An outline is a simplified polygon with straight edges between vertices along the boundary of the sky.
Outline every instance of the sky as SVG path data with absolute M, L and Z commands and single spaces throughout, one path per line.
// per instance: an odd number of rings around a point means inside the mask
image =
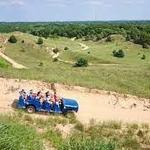
M 90 21 L 94 20 L 94 21 L 98 20 L 102 21 L 113 20 L 150 20 L 150 0 L 0 0 L 0 22 L 4 21 L 7 22 L 14 22 L 21 21 L 26 22 L 47 21 Z

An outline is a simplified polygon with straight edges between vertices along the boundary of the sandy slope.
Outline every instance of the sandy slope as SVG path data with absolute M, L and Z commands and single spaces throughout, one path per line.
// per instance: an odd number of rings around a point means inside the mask
M 141 99 L 134 96 L 126 95 L 121 95 L 111 92 L 102 91 L 96 90 L 91 90 L 86 88 L 76 87 L 72 87 L 64 85 L 57 84 L 56 86 L 58 90 L 59 95 L 69 98 L 73 98 L 77 100 L 78 100 L 80 107 L 79 111 L 77 114 L 77 118 L 84 123 L 85 123 L 89 122 L 92 118 L 96 120 L 97 121 L 105 121 L 112 120 L 128 122 L 141 122 L 150 123 L 150 100 L 146 99 Z M 50 84 L 45 83 L 38 81 L 27 81 L 23 80 L 21 81 L 13 79 L 6 79 L 0 78 L 0 112 L 9 112 L 14 110 L 11 107 L 12 101 L 18 97 L 18 91 L 23 88 L 24 89 L 28 89 L 43 90 L 45 91 L 50 88 Z

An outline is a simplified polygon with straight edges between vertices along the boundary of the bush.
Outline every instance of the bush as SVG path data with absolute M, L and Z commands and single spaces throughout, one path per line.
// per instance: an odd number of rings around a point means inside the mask
M 58 58 L 54 58 L 53 61 L 54 62 L 58 62 Z
M 8 65 L 4 60 L 0 59 L 0 68 L 7 68 L 8 66 Z
M 13 35 L 11 35 L 8 41 L 11 43 L 16 43 L 17 41 L 16 37 Z
M 53 51 L 56 55 L 59 51 L 59 49 L 58 48 L 54 48 Z
M 87 60 L 84 58 L 79 58 L 75 64 L 74 66 L 77 67 L 87 67 L 88 65 L 88 60 Z
M 106 40 L 106 42 L 111 42 L 112 40 L 111 36 L 108 36 Z
M 21 49 L 20 52 L 26 52 L 25 49 Z
M 22 40 L 21 43 L 24 43 L 26 41 Z
M 69 50 L 69 48 L 67 47 L 65 47 L 64 50 Z
M 43 39 L 42 38 L 38 38 L 37 44 L 41 45 L 42 43 L 43 45 Z
M 124 51 L 121 49 L 117 51 L 115 50 L 112 52 L 114 57 L 123 58 L 125 55 Z
M 145 58 L 147 57 L 143 54 L 144 55 L 140 58 L 143 60 L 147 59 Z
M 44 65 L 43 62 L 40 62 L 39 65 L 41 67 Z
M 146 43 L 143 43 L 142 47 L 143 45 L 143 48 L 148 49 L 149 47 L 150 46 Z

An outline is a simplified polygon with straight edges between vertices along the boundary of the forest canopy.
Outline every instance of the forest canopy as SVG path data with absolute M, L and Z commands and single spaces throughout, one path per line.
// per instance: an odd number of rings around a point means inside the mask
M 59 36 L 63 37 L 72 38 L 74 37 L 79 38 L 86 40 L 98 41 L 104 38 L 106 38 L 114 34 L 119 34 L 123 35 L 126 39 L 127 41 L 131 41 L 137 44 L 139 44 L 143 46 L 143 48 L 146 48 L 150 46 L 150 21 L 122 21 L 118 22 L 113 21 L 111 22 L 64 22 L 40 23 L 0 23 L 0 33 L 7 33 L 11 32 L 18 31 L 26 33 L 29 33 L 33 35 L 46 38 L 50 37 L 55 38 Z

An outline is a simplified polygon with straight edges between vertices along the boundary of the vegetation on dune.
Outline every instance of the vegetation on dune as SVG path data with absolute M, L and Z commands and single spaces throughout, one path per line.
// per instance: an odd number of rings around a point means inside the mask
M 0 59 L 0 68 L 8 68 L 9 64 L 4 60 L 1 58 Z
M 69 50 L 69 48 L 67 47 L 65 47 L 64 50 Z
M 16 43 L 17 41 L 16 37 L 13 35 L 11 35 L 8 41 L 11 43 Z
M 116 57 L 121 58 L 125 57 L 125 54 L 123 50 L 121 49 L 117 51 L 115 49 L 113 52 L 113 56 Z
M 115 34 L 119 34 L 123 35 L 126 39 L 127 41 L 131 41 L 137 44 L 139 44 L 143 46 L 143 48 L 148 48 L 150 44 L 150 28 L 149 21 L 145 22 L 140 21 L 138 22 L 134 21 L 132 22 L 78 22 L 72 23 L 74 22 L 62 23 L 1 23 L 0 26 L 0 32 L 5 33 L 16 31 L 19 31 L 33 34 L 34 35 L 47 38 L 50 37 L 56 37 L 60 36 L 65 37 L 72 38 L 76 37 L 78 39 L 82 38 L 86 40 L 86 41 L 90 40 L 94 41 L 98 41 L 104 38 L 107 38 L 107 42 L 111 40 L 111 35 Z
M 150 98 L 149 68 L 150 52 L 147 36 L 149 33 L 149 23 L 142 22 L 140 23 L 135 22 L 133 23 L 67 23 L 66 24 L 56 23 L 45 24 L 39 23 L 14 23 L 10 28 L 10 24 L 0 24 L 0 32 L 5 32 L 16 31 L 29 32 L 27 33 L 15 32 L 14 33 L 4 34 L 4 36 L 9 37 L 13 34 L 17 39 L 18 43 L 14 44 L 7 43 L 5 53 L 6 55 L 29 68 L 28 70 L 17 70 L 10 67 L 0 67 L 0 75 L 10 77 L 17 78 L 41 80 L 52 82 L 57 82 L 72 85 L 76 85 L 105 90 L 129 94 Z M 86 59 L 89 65 L 88 67 L 71 67 L 81 58 Z M 42 37 L 46 37 L 48 39 L 42 38 L 44 44 L 40 45 L 36 44 L 38 38 L 28 33 Z M 139 39 L 143 40 L 148 49 L 143 48 L 141 45 L 133 44 L 135 43 L 139 43 Z M 52 52 L 57 54 L 59 49 L 59 58 L 53 59 Z M 83 50 L 81 43 L 87 46 L 89 50 Z M 64 37 L 70 37 L 68 38 L 77 37 L 74 41 Z M 113 58 L 112 51 L 116 50 L 115 54 Z M 125 56 L 122 60 L 116 57 L 122 57 Z M 84 61 L 79 61 L 79 66 Z M 86 37 L 86 41 L 82 41 L 85 39 Z M 58 48 L 56 49 L 52 50 L 54 48 Z M 124 51 L 117 51 L 122 50 Z
M 87 67 L 88 65 L 88 61 L 84 58 L 78 58 L 77 62 L 75 63 L 74 67 Z
M 37 43 L 38 44 L 40 45 L 43 44 L 43 40 L 40 36 L 40 38 L 38 38 Z
M 58 48 L 54 48 L 53 51 L 53 53 L 57 54 L 60 50 Z
M 140 58 L 144 60 L 146 59 L 146 57 L 143 53 L 143 56 Z
M 76 85 L 112 91 L 140 96 L 150 98 L 150 84 L 149 80 L 150 76 L 150 27 L 149 22 L 117 23 L 95 23 L 90 22 L 86 23 L 0 23 L 0 32 L 7 33 L 2 35 L 9 37 L 9 42 L 5 45 L 6 49 L 4 53 L 16 61 L 28 67 L 29 69 L 18 70 L 10 66 L 7 62 L 0 58 L 0 76 L 5 77 L 9 77 L 23 79 L 29 79 L 40 80 L 48 82 L 53 82 L 64 83 L 70 85 Z M 31 115 L 27 114 L 22 111 L 16 111 L 16 113 L 4 115 L 0 115 L 0 149 L 7 150 L 35 150 L 44 150 L 46 146 L 61 150 L 77 150 L 92 150 L 97 149 L 101 150 L 134 149 L 138 150 L 150 147 L 150 126 L 146 124 L 127 124 L 119 122 L 105 122 L 95 123 L 92 119 L 88 126 L 84 125 L 76 119 L 75 115 L 71 114 L 66 116 L 52 115 L 46 117 L 46 119 L 42 119 L 42 116 L 35 118 Z M 53 58 L 53 53 L 58 54 L 59 51 L 59 59 L 65 61 L 60 62 L 58 58 Z M 82 44 L 88 47 L 88 51 L 82 49 Z M 68 128 L 68 133 L 64 132 L 64 128 Z M 75 41 L 68 39 L 76 37 Z M 8 33 L 14 31 L 22 31 L 20 32 Z M 71 67 L 74 62 L 76 67 Z
M 41 142 L 39 137 L 34 128 L 27 126 L 24 124 L 19 123 L 16 121 L 10 120 L 12 121 L 6 120 L 9 119 L 9 116 L 0 116 L 0 149 L 7 150 L 21 150 L 19 149 L 26 150 L 30 150 L 28 149 L 37 150 L 42 150 L 42 142 Z
M 150 98 L 149 79 L 149 64 L 150 56 L 149 49 L 144 49 L 140 46 L 123 40 L 120 41 L 120 36 L 113 36 L 113 41 L 107 43 L 103 40 L 100 42 L 84 41 L 85 45 L 89 46 L 89 50 L 81 50 L 79 43 L 84 42 L 79 39 L 75 41 L 66 38 L 62 38 L 52 39 L 53 38 L 43 39 L 44 43 L 42 47 L 36 44 L 37 37 L 35 37 L 29 34 L 13 33 L 19 41 L 15 44 L 7 44 L 6 47 L 5 54 L 17 62 L 26 66 L 30 69 L 26 70 L 17 70 L 9 66 L 8 68 L 0 68 L 0 75 L 6 77 L 25 79 L 42 80 L 42 81 L 63 83 L 71 85 L 75 85 L 106 90 L 121 93 L 130 94 Z M 55 64 L 51 55 L 52 48 L 58 47 L 60 53 L 59 57 L 60 59 L 69 62 L 67 63 L 59 62 L 57 58 Z M 87 60 L 89 65 L 88 67 L 72 67 L 79 58 L 83 58 Z M 116 50 L 122 49 L 125 53 L 126 57 L 119 59 L 113 56 L 111 51 Z M 69 47 L 70 50 L 65 51 L 63 47 Z M 146 59 L 141 60 L 142 55 L 146 55 Z M 9 37 L 12 33 L 5 35 Z M 20 42 L 24 39 L 24 43 Z M 87 53 L 90 52 L 90 54 Z
M 150 147 L 150 134 L 149 125 L 145 124 L 137 125 L 139 124 L 125 124 L 114 122 L 103 122 L 95 124 L 92 120 L 88 126 L 85 126 L 78 121 L 72 116 L 74 118 L 67 118 L 62 116 L 54 115 L 47 116 L 47 119 L 35 118 L 27 114 L 23 114 L 22 110 L 11 115 L 0 115 L 0 127 L 1 131 L 0 140 L 0 148 L 5 150 L 6 149 L 13 149 L 17 150 L 22 149 L 26 150 L 31 149 L 35 149 L 39 150 L 41 149 L 45 150 L 45 140 L 49 148 L 53 147 L 59 150 L 64 150 L 68 149 L 73 150 L 85 150 L 97 149 L 104 150 L 109 149 L 107 150 L 126 149 L 140 149 L 144 147 Z M 71 127 L 68 133 L 62 130 L 63 127 L 68 128 L 71 124 Z M 57 127 L 60 126 L 61 128 Z M 74 119 L 74 121 L 71 120 Z

